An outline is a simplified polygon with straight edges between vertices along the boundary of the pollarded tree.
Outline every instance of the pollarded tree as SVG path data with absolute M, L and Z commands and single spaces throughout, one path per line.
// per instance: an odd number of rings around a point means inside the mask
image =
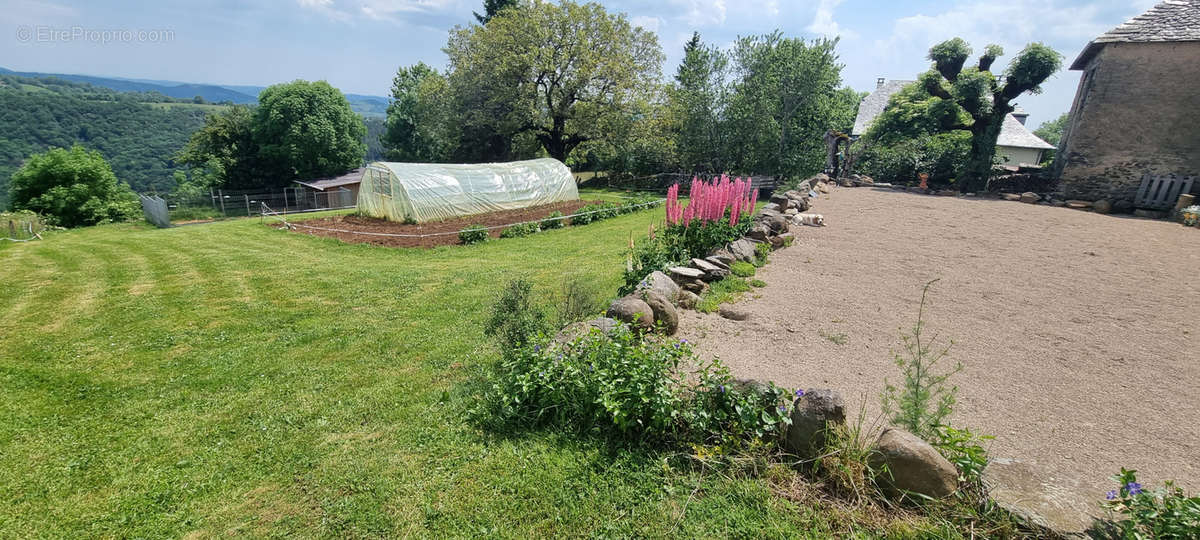
M 610 14 L 598 3 L 579 4 L 566 0 L 559 4 L 536 0 L 500 12 L 485 25 L 454 29 L 445 50 L 450 59 L 450 84 L 459 101 L 472 104 L 463 119 L 463 130 L 490 130 L 511 140 L 530 133 L 551 157 L 565 161 L 570 152 L 581 143 L 607 136 L 598 126 L 605 124 L 607 115 L 631 115 L 640 95 L 652 89 L 658 78 L 663 55 L 655 34 L 630 24 L 623 14 Z
M 298 80 L 290 83 L 273 85 L 259 93 L 259 107 L 254 110 L 253 133 L 258 146 L 258 153 L 272 182 L 282 185 L 297 178 L 312 178 L 340 174 L 361 165 L 366 152 L 364 140 L 366 128 L 362 118 L 352 110 L 348 101 L 341 92 L 324 81 L 313 82 Z
M 969 158 L 959 176 L 962 191 L 979 191 L 985 189 L 992 170 L 995 147 L 1005 116 L 1015 109 L 1010 102 L 1022 94 L 1040 92 L 1040 85 L 1061 68 L 1062 56 L 1045 44 L 1035 43 L 1027 45 L 1003 73 L 1003 81 L 992 73 L 991 68 L 996 59 L 1004 53 L 998 45 L 988 45 L 976 65 L 964 67 L 973 50 L 962 38 L 954 38 L 930 48 L 928 58 L 934 62 L 933 70 L 921 75 L 918 82 L 926 93 L 941 100 L 931 112 L 943 129 L 968 129 L 972 134 Z
M 15 210 L 30 210 L 48 217 L 56 224 L 66 227 L 86 226 L 109 221 L 122 221 L 132 219 L 140 214 L 140 206 L 137 197 L 127 185 L 118 181 L 110 166 L 99 152 L 76 145 L 69 149 L 55 148 L 43 153 L 35 154 L 12 176 L 10 185 L 12 205 Z

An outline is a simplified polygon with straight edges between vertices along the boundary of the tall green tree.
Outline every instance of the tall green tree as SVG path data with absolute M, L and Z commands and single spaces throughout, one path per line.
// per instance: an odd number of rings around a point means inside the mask
M 730 144 L 738 161 L 734 164 L 741 171 L 793 175 L 809 174 L 823 169 L 826 151 L 823 136 L 828 129 L 847 130 L 852 123 L 858 95 L 850 90 L 841 88 L 841 66 L 835 51 L 837 40 L 820 39 L 809 42 L 799 38 L 785 38 L 779 31 L 770 34 L 740 38 L 733 51 L 736 82 L 727 113 Z
M 491 19 L 499 14 L 503 10 L 517 7 L 519 0 L 484 0 L 484 13 L 473 12 L 474 16 L 481 26 L 487 24 Z
M 259 156 L 265 164 L 264 170 L 269 174 L 269 181 L 281 185 L 296 179 L 313 178 L 340 174 L 361 165 L 366 152 L 363 140 L 367 131 L 362 118 L 353 111 L 342 92 L 323 81 L 313 82 L 299 80 L 289 83 L 272 85 L 259 94 L 259 105 L 254 111 L 253 130 Z
M 249 106 L 240 105 L 230 107 L 223 112 L 207 115 L 204 127 L 194 133 L 176 157 L 179 162 L 190 167 L 192 185 L 199 187 L 222 187 L 236 189 L 249 189 L 273 185 L 272 178 L 276 173 L 263 170 L 259 154 L 259 146 L 254 136 L 254 113 Z
M 564 161 L 579 144 L 607 136 L 598 126 L 605 124 L 609 115 L 632 115 L 632 105 L 658 81 L 663 55 L 655 34 L 630 24 L 624 14 L 610 14 L 598 3 L 579 4 L 566 0 L 559 4 L 534 0 L 515 9 L 503 10 L 485 25 L 454 29 L 445 50 L 450 60 L 450 80 L 460 104 L 473 105 L 463 119 L 465 130 L 485 130 L 512 141 L 527 133 L 552 157 Z
M 994 61 L 1004 53 L 998 45 L 988 45 L 975 65 L 965 66 L 972 53 L 970 46 L 959 37 L 932 46 L 927 57 L 934 63 L 933 69 L 921 75 L 918 82 L 928 95 L 939 100 L 928 105 L 928 109 L 939 126 L 947 130 L 962 129 L 971 131 L 971 149 L 968 160 L 959 176 L 961 190 L 966 191 L 979 191 L 985 189 L 992 170 L 995 147 L 1005 116 L 1013 110 L 1012 100 L 1026 93 L 1038 93 L 1042 83 L 1061 68 L 1062 55 L 1042 43 L 1031 43 L 1022 50 L 1003 73 L 1002 80 L 991 72 Z
M 697 31 L 684 47 L 684 57 L 678 69 L 671 90 L 673 111 L 677 121 L 674 138 L 680 164 L 687 170 L 706 172 L 720 172 L 725 170 L 726 161 L 727 133 L 723 121 L 723 116 L 730 94 L 728 85 L 729 65 L 729 56 L 716 47 L 704 45 Z
M 1064 113 L 1053 120 L 1043 122 L 1033 133 L 1047 142 L 1058 147 L 1069 120 L 1069 113 Z M 1057 154 L 1057 150 L 1050 150 L 1045 152 L 1042 163 L 1043 167 L 1053 163 Z
M 66 227 L 86 226 L 108 221 L 122 221 L 132 219 L 140 214 L 140 205 L 136 196 L 127 184 L 119 182 L 108 163 L 98 151 L 87 149 L 80 145 L 74 145 L 69 149 L 55 148 L 43 153 L 35 154 L 12 176 L 10 184 L 12 207 L 17 210 L 30 210 L 49 217 L 55 224 Z
M 386 150 L 386 158 L 393 161 L 420 162 L 433 162 L 444 161 L 453 148 L 452 131 L 453 118 L 450 109 L 450 91 L 447 80 L 434 69 L 420 62 L 414 66 L 400 68 L 393 80 L 392 93 L 393 100 L 388 109 L 386 130 L 381 140 Z

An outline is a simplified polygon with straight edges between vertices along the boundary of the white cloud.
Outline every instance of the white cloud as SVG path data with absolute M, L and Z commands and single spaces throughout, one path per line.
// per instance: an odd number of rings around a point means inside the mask
M 334 19 L 345 22 L 357 16 L 365 17 L 369 19 L 396 22 L 400 22 L 403 15 L 427 15 L 447 13 L 455 8 L 457 0 L 296 0 L 301 7 Z
M 653 16 L 635 16 L 630 19 L 631 24 L 652 32 L 657 34 L 663 21 L 659 17 Z
M 849 29 L 842 27 L 834 20 L 834 12 L 836 8 L 844 0 L 820 0 L 815 13 L 813 20 L 806 28 L 808 31 L 830 37 L 842 36 L 843 37 L 855 37 L 857 34 Z

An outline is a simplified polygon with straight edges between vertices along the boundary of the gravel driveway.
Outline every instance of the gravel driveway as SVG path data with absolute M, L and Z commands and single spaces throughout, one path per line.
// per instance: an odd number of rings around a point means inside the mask
M 768 285 L 735 305 L 751 313 L 750 321 L 739 323 L 690 311 L 681 322 L 682 336 L 700 343 L 700 352 L 719 355 L 739 377 L 770 380 L 789 387 L 830 387 L 842 392 L 852 413 L 864 403 L 870 420 L 878 417 L 883 380 L 900 378 L 889 351 L 900 346 L 899 329 L 914 324 L 923 283 L 936 278 L 925 326 L 941 340 L 954 339 L 950 360 L 962 360 L 965 369 L 953 379 L 961 389 L 952 423 L 997 436 L 990 446 L 992 456 L 1019 459 L 1042 473 L 1045 481 L 1078 493 L 1084 500 L 1099 501 L 1110 486 L 1108 477 L 1124 466 L 1137 469 L 1145 486 L 1173 477 L 1188 491 L 1200 490 L 1200 263 L 1200 231 L 1175 224 L 1006 201 L 927 196 L 877 189 L 840 189 L 816 201 L 813 210 L 826 216 L 826 228 L 802 227 L 794 246 L 775 253 L 758 275 Z

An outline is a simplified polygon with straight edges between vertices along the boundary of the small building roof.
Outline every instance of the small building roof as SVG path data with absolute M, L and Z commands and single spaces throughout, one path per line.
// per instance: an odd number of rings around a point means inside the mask
M 361 167 L 339 176 L 319 179 L 300 181 L 295 182 L 299 184 L 320 191 L 343 186 L 360 183 L 365 167 Z
M 863 100 L 859 107 L 854 126 L 851 134 L 856 136 L 864 134 L 875 120 L 884 110 L 891 96 L 907 85 L 916 81 L 908 80 L 891 80 L 881 85 Z M 1006 116 L 997 142 L 997 146 L 1043 149 L 1053 149 L 1057 148 L 1034 135 L 1011 113 Z M 1027 114 L 1018 107 L 1013 110 L 1017 114 Z
M 1009 113 L 1005 117 L 996 145 L 1001 146 L 1023 148 L 1029 148 L 1047 150 L 1052 150 L 1057 148 L 1043 140 L 1028 130 L 1025 125 L 1015 118 L 1013 114 Z
M 869 129 L 871 124 L 885 109 L 891 96 L 909 84 L 916 82 L 911 80 L 889 80 L 880 85 L 860 103 L 854 125 L 851 132 L 851 136 L 861 136 Z
M 1129 20 L 1090 42 L 1070 67 L 1071 70 L 1082 70 L 1106 43 L 1165 42 L 1200 41 L 1200 0 L 1165 0 L 1147 11 Z

